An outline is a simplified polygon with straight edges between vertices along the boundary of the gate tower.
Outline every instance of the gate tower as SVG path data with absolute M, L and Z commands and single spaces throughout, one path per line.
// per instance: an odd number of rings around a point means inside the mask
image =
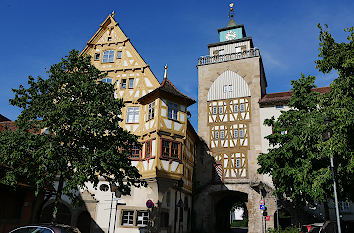
M 242 200 L 248 211 L 248 231 L 256 233 L 263 232 L 265 228 L 272 227 L 274 223 L 275 201 L 271 194 L 271 183 L 270 178 L 257 173 L 257 157 L 261 152 L 262 146 L 260 112 L 259 100 L 265 95 L 267 83 L 259 49 L 255 48 L 251 37 L 247 37 L 244 25 L 237 24 L 233 18 L 233 9 L 231 4 L 228 27 L 218 29 L 219 42 L 208 45 L 209 55 L 198 58 L 198 79 L 199 83 L 198 104 L 198 133 L 204 141 L 206 150 L 197 157 L 195 180 L 197 188 L 194 200 L 194 212 L 196 216 L 196 224 L 201 232 L 215 232 L 227 230 L 229 226 L 229 212 L 234 202 Z M 270 221 L 265 221 L 259 203 L 260 199 L 264 201 L 267 207 L 266 214 L 271 216 Z

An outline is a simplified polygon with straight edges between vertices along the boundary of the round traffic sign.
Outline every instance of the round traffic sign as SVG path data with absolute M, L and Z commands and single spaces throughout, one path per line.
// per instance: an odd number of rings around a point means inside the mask
M 147 208 L 152 208 L 154 205 L 153 201 L 151 200 L 147 200 L 146 203 Z
M 264 205 L 264 200 L 260 200 L 259 203 L 260 205 Z

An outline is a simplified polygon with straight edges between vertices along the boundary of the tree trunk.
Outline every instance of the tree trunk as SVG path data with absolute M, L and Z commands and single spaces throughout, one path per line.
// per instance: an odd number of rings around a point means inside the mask
M 61 199 L 62 193 L 64 182 L 64 180 L 63 175 L 60 175 L 59 180 L 58 186 L 55 198 L 54 207 L 52 218 L 52 222 L 55 223 L 56 223 L 57 219 L 57 216 L 58 206 Z
M 33 223 L 38 223 L 39 221 L 45 196 L 45 191 L 39 191 L 38 195 L 35 198 L 33 202 L 31 213 L 30 223 L 35 224 Z
M 325 216 L 325 220 L 329 220 L 329 208 L 328 201 L 324 202 L 324 209 L 325 215 L 324 218 Z

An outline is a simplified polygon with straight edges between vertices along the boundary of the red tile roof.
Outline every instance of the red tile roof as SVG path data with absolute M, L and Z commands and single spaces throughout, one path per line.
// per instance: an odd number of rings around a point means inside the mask
M 4 131 L 6 128 L 6 127 L 10 130 L 12 131 L 16 129 L 16 127 L 14 123 L 14 121 L 4 121 L 0 122 L 0 131 Z
M 293 92 L 291 91 L 287 91 L 289 92 L 284 92 L 272 93 L 266 94 L 263 98 L 259 100 L 260 105 L 267 105 L 284 104 L 288 103 L 290 99 Z M 311 90 L 318 92 L 322 94 L 330 91 L 330 87 L 318 87 L 320 88 L 315 88 Z
M 138 99 L 139 102 L 145 102 L 144 100 L 148 99 L 153 96 L 156 95 L 160 94 L 164 94 L 168 96 L 173 96 L 181 99 L 188 106 L 195 103 L 196 101 L 193 99 L 185 95 L 181 92 L 166 78 L 164 78 L 164 79 L 160 86 L 144 96 Z

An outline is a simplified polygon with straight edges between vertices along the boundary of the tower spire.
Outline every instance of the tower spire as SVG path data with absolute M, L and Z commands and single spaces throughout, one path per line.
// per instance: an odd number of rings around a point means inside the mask
M 229 10 L 229 17 L 230 19 L 228 24 L 227 27 L 230 27 L 237 26 L 237 24 L 234 19 L 234 4 L 233 2 L 229 4 L 230 9 Z

